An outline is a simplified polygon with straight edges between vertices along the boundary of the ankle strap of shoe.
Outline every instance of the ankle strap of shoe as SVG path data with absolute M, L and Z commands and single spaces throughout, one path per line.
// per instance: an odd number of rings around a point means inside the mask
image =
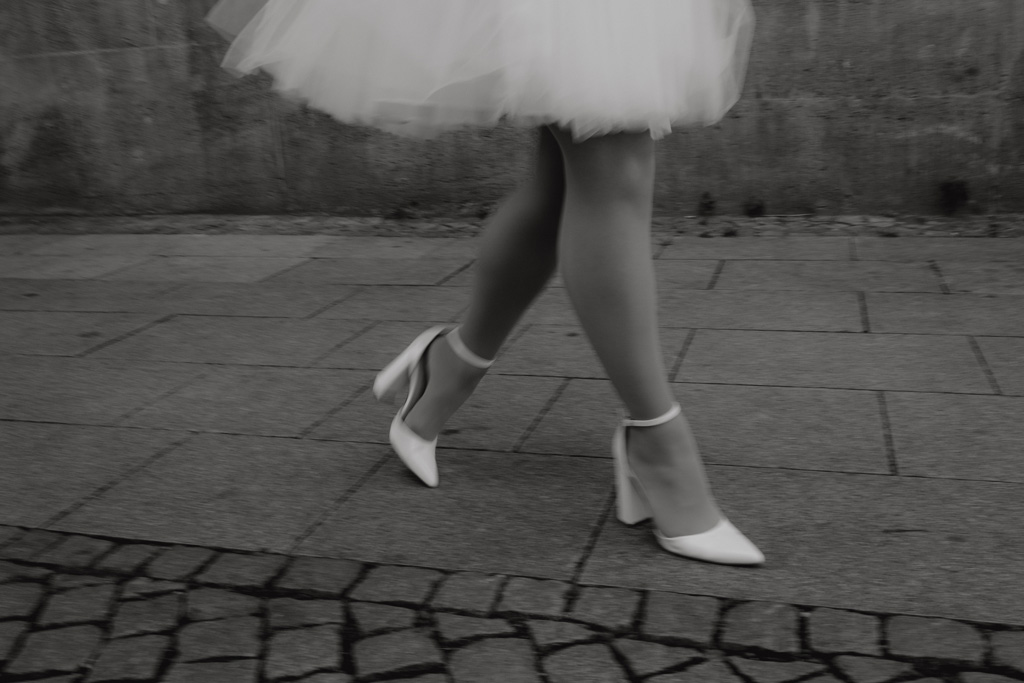
M 487 369 L 493 365 L 494 360 L 487 360 L 482 358 L 471 351 L 464 343 L 459 335 L 459 328 L 457 327 L 446 335 L 447 341 L 456 355 L 469 365 L 482 369 Z
M 681 406 L 677 403 L 673 403 L 672 408 L 667 412 L 661 416 L 647 420 L 635 420 L 627 418 L 623 423 L 625 426 L 640 427 L 650 427 L 660 425 L 669 422 L 681 413 Z

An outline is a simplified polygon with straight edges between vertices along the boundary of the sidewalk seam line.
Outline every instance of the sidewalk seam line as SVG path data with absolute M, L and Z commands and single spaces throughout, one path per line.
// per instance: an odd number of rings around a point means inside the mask
M 994 394 L 1001 396 L 1005 395 L 1001 387 L 995 374 L 987 360 L 977 340 L 975 335 L 969 335 L 967 338 L 973 352 Z
M 677 378 L 685 358 L 694 340 L 696 335 L 699 330 L 694 328 L 690 328 L 688 333 L 683 342 L 682 347 L 672 365 L 669 376 L 669 382 L 673 383 L 677 382 Z
M 318 316 L 336 306 L 347 301 L 363 290 L 365 286 L 357 285 L 351 287 L 351 291 L 340 298 L 320 307 L 302 318 L 308 320 L 317 318 Z
M 869 314 L 866 294 L 863 290 L 856 292 L 861 316 L 862 330 L 863 333 L 872 333 Z
M 350 335 L 342 341 L 334 345 L 324 352 L 304 365 L 295 367 L 307 369 L 321 369 L 318 364 L 340 349 L 364 335 L 382 323 L 382 321 L 371 321 Z M 352 321 L 357 322 L 358 318 Z
M 892 476 L 900 476 L 897 457 L 896 455 L 891 422 L 887 402 L 885 395 L 886 391 L 878 391 L 876 393 L 880 416 L 882 424 L 882 431 L 885 451 L 888 463 L 889 473 Z
M 299 534 L 289 546 L 286 554 L 294 555 L 303 542 L 315 533 L 335 511 L 339 508 L 353 495 L 391 459 L 391 453 L 386 453 L 379 458 L 363 475 L 328 506 L 324 510 L 304 531 Z
M 934 273 L 938 280 L 942 294 L 948 295 L 952 293 L 944 275 L 937 261 L 938 260 L 930 259 L 927 262 L 929 269 Z
M 562 380 L 552 393 L 524 431 L 520 437 L 511 448 L 511 452 L 519 453 L 521 449 L 533 434 L 536 429 L 542 421 L 546 418 L 554 404 L 559 400 L 571 381 L 571 378 L 562 378 Z
M 727 261 L 726 259 L 717 259 L 718 262 L 714 271 L 707 285 L 703 291 L 710 291 L 714 290 L 726 265 Z
M 90 355 L 120 342 L 147 331 L 157 326 L 170 321 L 175 318 L 178 314 L 167 314 L 139 327 L 106 340 L 94 346 L 72 355 L 71 358 L 85 358 Z
M 183 438 L 167 445 L 142 462 L 126 470 L 106 483 L 95 489 L 91 492 L 67 506 L 47 519 L 39 528 L 46 528 L 55 524 L 104 494 L 111 489 L 136 475 L 194 438 L 193 433 Z M 61 531 L 60 533 L 74 533 Z
M 473 266 L 477 259 L 470 259 L 467 263 L 451 272 L 447 275 L 443 276 L 438 280 L 428 286 L 432 286 L 436 287 L 440 286 L 444 286 L 449 282 Z

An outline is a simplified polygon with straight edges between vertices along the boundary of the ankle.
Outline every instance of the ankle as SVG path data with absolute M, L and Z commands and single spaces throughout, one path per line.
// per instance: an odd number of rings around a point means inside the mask
M 446 335 L 446 339 L 451 350 L 462 362 L 476 369 L 485 371 L 493 365 L 494 359 L 484 358 L 468 347 L 462 339 L 460 333 L 460 327 L 456 327 Z
M 629 445 L 629 457 L 632 463 L 653 468 L 674 466 L 682 458 L 699 457 L 695 441 L 684 418 L 678 417 L 668 422 L 660 425 L 648 427 L 630 427 L 628 433 Z

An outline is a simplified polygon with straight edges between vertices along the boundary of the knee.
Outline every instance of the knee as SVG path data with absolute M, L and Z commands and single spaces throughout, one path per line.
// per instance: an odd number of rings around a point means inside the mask
M 566 156 L 566 177 L 571 190 L 597 196 L 609 201 L 624 200 L 646 200 L 653 190 L 655 165 L 653 146 L 645 143 L 654 141 L 637 136 L 612 136 L 582 143 Z

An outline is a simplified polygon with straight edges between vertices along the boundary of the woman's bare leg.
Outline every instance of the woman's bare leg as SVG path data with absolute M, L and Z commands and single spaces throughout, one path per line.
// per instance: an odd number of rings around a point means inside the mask
M 656 287 L 650 240 L 655 165 L 654 142 L 648 133 L 625 133 L 596 137 L 576 144 L 567 130 L 551 128 L 564 154 L 566 188 L 559 243 L 561 271 L 570 299 L 591 342 L 617 392 L 633 419 L 647 420 L 668 412 L 674 400 L 662 356 L 658 333 Z M 631 465 L 650 496 L 658 527 L 667 537 L 694 534 L 711 529 L 721 518 L 707 481 L 702 461 L 685 416 L 660 426 L 629 430 L 629 452 Z
M 557 242 L 564 192 L 564 180 L 561 150 L 548 128 L 540 128 L 534 174 L 504 200 L 485 230 L 475 268 L 475 278 L 471 303 L 460 328 L 460 338 L 473 353 L 487 359 L 493 358 L 526 309 L 544 288 L 553 274 L 557 263 Z M 425 391 L 406 418 L 406 424 L 424 439 L 432 439 L 471 394 L 485 373 L 460 361 L 447 343 L 431 344 L 428 354 L 427 371 L 429 380 Z

